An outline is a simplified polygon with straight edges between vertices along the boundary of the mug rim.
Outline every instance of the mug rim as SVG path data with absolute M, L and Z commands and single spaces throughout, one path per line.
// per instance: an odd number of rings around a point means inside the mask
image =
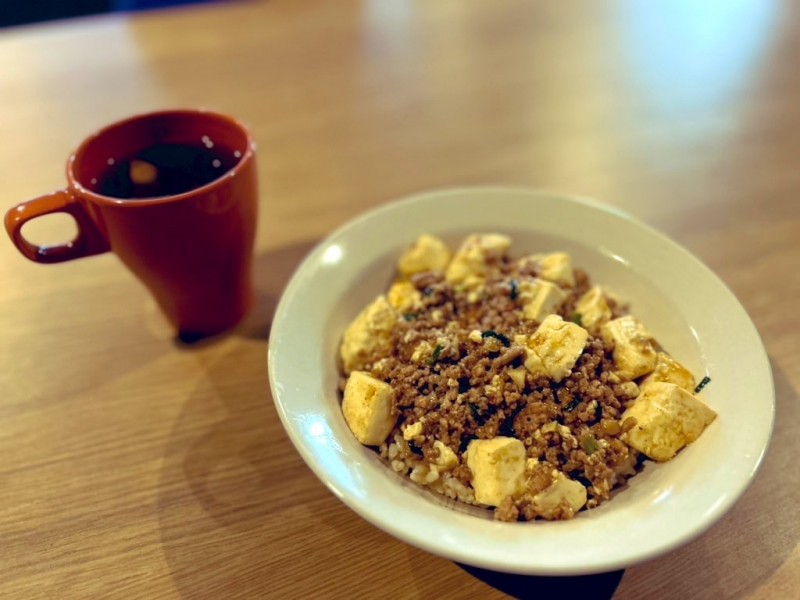
M 188 200 L 210 191 L 223 183 L 226 179 L 237 176 L 253 159 L 255 148 L 255 141 L 249 129 L 239 120 L 229 115 L 212 110 L 201 108 L 193 109 L 166 109 L 136 114 L 113 122 L 97 130 L 86 137 L 71 154 L 67 162 L 66 174 L 69 188 L 77 195 L 94 203 L 110 206 L 131 206 L 144 207 Z M 178 194 L 131 199 L 119 198 L 103 195 L 88 189 L 79 181 L 74 171 L 75 162 L 86 150 L 89 144 L 101 136 L 121 126 L 132 122 L 150 118 L 170 115 L 206 115 L 220 119 L 243 133 L 247 141 L 246 149 L 236 164 L 217 178 L 203 185 Z

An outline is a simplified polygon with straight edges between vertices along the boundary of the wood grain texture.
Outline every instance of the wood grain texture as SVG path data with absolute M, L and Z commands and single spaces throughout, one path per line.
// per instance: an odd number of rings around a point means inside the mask
M 221 3 L 126 16 L 107 16 L 0 31 L 0 210 L 63 185 L 64 159 L 88 132 L 122 116 L 162 107 L 205 106 L 236 115 L 251 126 L 258 142 L 261 207 L 256 261 L 258 307 L 235 333 L 210 343 L 190 347 L 178 345 L 145 291 L 112 254 L 48 267 L 26 262 L 7 241 L 0 248 L 0 596 L 9 598 L 500 598 L 508 596 L 453 564 L 410 547 L 368 525 L 333 497 L 305 466 L 282 431 L 265 379 L 270 315 L 291 272 L 314 242 L 357 213 L 398 196 L 440 186 L 501 183 L 550 188 L 591 196 L 630 212 L 690 248 L 729 284 L 757 325 L 773 364 L 778 406 L 774 439 L 755 483 L 727 516 L 698 540 L 664 557 L 625 571 L 615 598 L 789 598 L 800 587 L 800 520 L 796 500 L 800 444 L 800 180 L 800 72 L 791 58 L 800 53 L 797 3 L 776 0 L 743 6 L 621 2 L 398 2 L 391 0 L 337 2 L 276 0 Z M 59 241 L 72 233 L 70 222 L 52 217 L 29 225 L 25 232 L 36 240 Z M 553 581 L 532 578 L 491 583 L 518 596 L 551 588 Z M 592 598 L 593 581 L 578 580 Z

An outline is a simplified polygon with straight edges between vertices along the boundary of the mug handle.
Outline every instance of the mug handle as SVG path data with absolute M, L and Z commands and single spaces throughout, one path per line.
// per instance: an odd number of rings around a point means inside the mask
M 86 211 L 77 201 L 69 190 L 64 189 L 30 200 L 11 209 L 5 214 L 5 228 L 13 243 L 24 256 L 32 261 L 40 263 L 56 263 L 106 252 L 110 250 L 109 244 L 100 233 Z M 78 234 L 73 240 L 65 243 L 47 246 L 39 246 L 31 243 L 22 236 L 22 226 L 31 219 L 56 212 L 67 213 L 73 217 L 78 227 Z

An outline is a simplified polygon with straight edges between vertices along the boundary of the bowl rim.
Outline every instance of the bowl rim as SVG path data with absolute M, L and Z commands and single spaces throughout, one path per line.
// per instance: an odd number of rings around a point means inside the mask
M 269 380 L 274 404 L 286 432 L 303 460 L 326 487 L 347 506 L 368 522 L 406 543 L 429 552 L 457 562 L 501 572 L 532 575 L 571 576 L 606 572 L 628 567 L 659 557 L 695 539 L 719 521 L 742 496 L 752 482 L 762 463 L 771 441 L 775 420 L 775 392 L 771 365 L 763 341 L 749 315 L 729 286 L 695 255 L 668 236 L 615 206 L 604 204 L 584 196 L 540 188 L 533 189 L 519 186 L 459 186 L 438 188 L 407 195 L 367 210 L 346 221 L 318 242 L 299 264 L 282 294 L 274 314 L 267 353 Z M 494 560 L 489 556 L 477 556 L 474 551 L 428 543 L 409 533 L 399 523 L 381 516 L 382 511 L 341 491 L 328 471 L 316 461 L 293 425 L 277 379 L 275 357 L 279 350 L 272 342 L 274 334 L 285 327 L 287 308 L 298 287 L 302 285 L 302 274 L 319 260 L 328 246 L 354 229 L 384 213 L 394 210 L 401 206 L 431 201 L 439 197 L 463 194 L 494 194 L 498 193 L 540 197 L 568 201 L 616 216 L 656 237 L 699 267 L 705 276 L 714 280 L 737 306 L 745 317 L 743 325 L 749 328 L 758 344 L 754 351 L 762 363 L 758 369 L 768 376 L 769 392 L 769 425 L 764 444 L 752 461 L 746 477 L 741 478 L 725 497 L 706 513 L 705 518 L 698 526 L 666 544 L 654 544 L 652 548 L 634 556 L 626 555 L 601 561 L 591 565 L 566 565 L 542 567 L 536 564 L 510 565 Z M 527 526 L 523 523 L 510 526 Z

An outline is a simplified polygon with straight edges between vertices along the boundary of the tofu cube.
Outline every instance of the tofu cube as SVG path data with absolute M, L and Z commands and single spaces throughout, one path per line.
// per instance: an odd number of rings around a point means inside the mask
M 469 443 L 466 454 L 468 466 L 472 474 L 471 481 L 476 500 L 480 503 L 497 507 L 506 497 L 520 494 L 524 489 L 524 475 L 526 463 L 526 452 L 524 444 L 516 438 L 499 436 L 488 440 L 473 440 Z
M 561 252 L 556 252 L 552 253 L 545 253 L 535 254 L 521 259 L 517 262 L 521 266 L 534 263 L 536 271 L 539 277 L 543 279 L 570 287 L 575 285 L 574 275 L 570 257 L 567 253 Z
M 423 234 L 404 252 L 398 260 L 397 267 L 402 276 L 408 277 L 418 272 L 431 271 L 444 271 L 450 260 L 450 251 L 442 240 L 432 235 Z
M 396 281 L 390 288 L 387 295 L 387 299 L 390 305 L 399 312 L 406 313 L 411 313 L 422 308 L 422 295 L 410 281 Z
M 446 472 L 451 470 L 458 466 L 459 462 L 457 455 L 451 448 L 440 441 L 436 440 L 433 445 L 438 452 L 438 456 L 434 463 L 440 472 Z
M 368 364 L 378 359 L 388 356 L 392 350 L 391 333 L 399 314 L 391 307 L 385 296 L 381 295 L 365 308 L 345 330 L 340 350 L 340 354 L 345 374 L 357 370 L 361 370 Z
M 392 401 L 393 393 L 390 385 L 362 371 L 354 371 L 350 375 L 345 387 L 342 409 L 346 422 L 356 438 L 361 444 L 376 446 L 382 444 L 393 429 L 397 419 L 392 413 Z
M 613 360 L 617 369 L 617 373 L 621 378 L 631 380 L 651 372 L 655 368 L 656 358 L 655 342 L 652 336 L 638 320 L 631 316 L 625 316 L 608 322 L 601 327 L 601 334 L 606 343 L 614 343 Z
M 414 423 L 403 428 L 403 439 L 407 441 L 411 441 L 416 437 L 422 434 L 423 428 L 423 421 L 418 421 Z
M 690 393 L 692 393 L 696 386 L 696 382 L 694 376 L 682 365 L 666 353 L 659 351 L 656 355 L 655 369 L 640 382 L 640 389 L 644 389 L 653 382 L 665 382 L 674 384 Z
M 628 398 L 636 398 L 640 393 L 640 388 L 635 382 L 631 381 L 626 381 L 619 384 L 620 387 L 624 395 Z
M 587 492 L 585 487 L 579 482 L 570 479 L 559 471 L 554 469 L 552 473 L 553 482 L 546 488 L 532 497 L 532 502 L 536 513 L 546 519 L 572 518 L 585 504 L 587 500 Z
M 564 321 L 559 315 L 551 315 L 546 317 L 533 335 L 528 338 L 516 337 L 515 341 L 522 342 L 526 349 L 526 359 L 523 365 L 535 376 L 546 376 L 558 383 L 569 374 L 583 351 L 589 336 L 588 332 L 576 324 Z
M 547 316 L 556 312 L 567 298 L 567 294 L 556 285 L 543 279 L 535 279 L 520 281 L 517 287 L 518 296 L 522 307 L 524 317 L 541 323 Z
M 505 256 L 511 244 L 511 237 L 499 234 L 475 234 L 467 237 L 457 251 L 447 268 L 445 275 L 447 281 L 454 285 L 462 285 L 468 289 L 479 287 L 484 282 L 489 270 L 489 263 L 491 258 Z
M 620 437 L 624 442 L 656 461 L 666 461 L 672 458 L 681 448 L 695 441 L 716 416 L 715 412 L 692 394 L 672 383 L 660 382 L 651 382 L 619 419 L 623 422 L 630 417 L 636 418 L 636 425 Z
M 423 340 L 415 346 L 411 358 L 411 362 L 418 364 L 422 364 L 431 359 L 434 351 L 434 347 L 430 342 Z
M 519 390 L 523 390 L 525 386 L 526 380 L 526 370 L 523 366 L 514 368 L 510 368 L 506 371 L 508 375 L 515 385 Z
M 575 306 L 575 312 L 581 315 L 581 322 L 583 326 L 589 329 L 599 326 L 609 321 L 613 317 L 613 313 L 608 301 L 608 296 L 600 286 L 593 287 L 578 300 Z

